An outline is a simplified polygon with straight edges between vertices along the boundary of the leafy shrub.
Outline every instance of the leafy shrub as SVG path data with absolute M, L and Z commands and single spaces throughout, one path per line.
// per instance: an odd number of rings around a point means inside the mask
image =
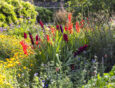
M 98 61 L 101 63 L 102 63 L 102 59 L 105 61 L 103 62 L 105 66 L 105 71 L 108 72 L 109 72 L 111 68 L 115 63 L 114 56 L 115 58 L 114 51 L 115 48 L 114 47 L 115 44 L 113 36 L 114 34 L 112 33 L 114 33 L 111 29 L 111 27 L 108 27 L 111 25 L 107 25 L 106 23 L 103 25 L 104 24 L 100 24 L 96 26 L 96 23 L 94 28 L 92 25 L 93 29 L 86 33 L 86 37 L 91 48 L 90 47 L 92 55 L 96 55 L 98 57 Z
M 62 87 L 70 88 L 74 88 L 72 87 L 73 85 L 70 78 L 68 78 L 70 77 L 65 74 L 67 73 L 63 71 L 62 72 L 60 68 L 55 66 L 52 60 L 52 62 L 51 62 L 46 63 L 48 64 L 40 64 L 42 65 L 38 67 L 38 71 L 40 72 L 34 74 L 33 85 L 33 87 L 31 88 L 38 88 L 36 87 L 43 88 L 41 87 L 52 88 L 64 88 Z
M 115 66 L 113 66 L 112 70 L 108 73 L 104 73 L 102 77 L 98 74 L 97 77 L 95 77 L 90 80 L 89 80 L 87 85 L 82 86 L 82 88 L 114 88 L 115 86 Z
M 32 5 L 28 2 L 21 1 L 17 0 L 7 0 L 0 2 L 0 15 L 3 17 L 0 18 L 0 22 L 3 22 L 0 26 L 4 26 L 4 24 L 7 24 L 8 25 L 13 23 L 18 24 L 19 22 L 23 22 L 24 21 L 20 19 L 23 19 L 28 20 L 32 22 L 33 23 L 35 23 L 36 19 L 36 16 L 37 14 L 35 10 L 33 5 Z
M 38 12 L 37 20 L 39 21 L 40 19 L 45 23 L 54 21 L 53 20 L 53 12 L 51 10 L 41 7 L 36 7 L 36 11 Z

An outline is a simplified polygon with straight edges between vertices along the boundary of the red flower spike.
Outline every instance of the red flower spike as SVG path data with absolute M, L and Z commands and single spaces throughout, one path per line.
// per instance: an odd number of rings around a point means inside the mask
M 80 30 L 79 23 L 77 21 L 76 23 L 76 30 L 79 34 Z
M 39 22 L 42 28 L 44 28 L 44 25 L 42 21 L 40 20 Z
M 46 35 L 48 43 L 50 40 L 49 35 Z
M 27 35 L 24 31 L 24 38 L 27 39 Z
M 56 29 L 59 30 L 60 28 L 60 26 L 58 25 L 56 25 Z
M 36 35 L 36 41 L 38 41 L 38 35 Z
M 39 36 L 39 41 L 41 41 L 41 38 Z
M 31 33 L 29 33 L 29 36 L 31 40 L 31 42 L 34 46 L 34 41 Z
M 72 27 L 73 29 L 73 24 L 71 23 L 67 24 L 69 25 L 68 28 L 68 30 L 71 32 L 69 33 L 73 33 Z
M 65 27 L 65 31 L 69 30 L 68 29 L 66 25 Z
M 55 35 L 55 28 L 51 27 L 53 28 L 50 28 L 53 35 L 54 37 Z
M 64 41 L 68 42 L 68 38 L 67 34 L 63 34 L 63 37 Z
M 74 57 L 75 57 L 81 53 L 85 50 L 87 49 L 88 45 L 86 43 L 85 45 L 80 47 L 79 49 L 78 47 L 78 51 L 74 52 Z
M 36 45 L 38 45 L 38 43 L 40 42 L 36 41 Z
M 72 14 L 70 13 L 69 12 L 68 17 L 69 23 L 71 23 Z
M 23 39 L 20 43 L 22 45 L 24 54 L 28 55 L 27 50 L 28 47 L 25 43 Z

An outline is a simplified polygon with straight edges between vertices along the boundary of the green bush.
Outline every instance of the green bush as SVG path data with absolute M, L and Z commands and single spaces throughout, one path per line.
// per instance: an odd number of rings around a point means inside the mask
M 20 23 L 18 22 L 23 22 L 23 20 L 31 21 L 31 23 L 35 23 L 36 19 L 37 13 L 35 10 L 34 6 L 32 5 L 28 2 L 21 1 L 17 0 L 6 0 L 1 2 L 0 3 L 0 26 L 3 26 L 4 28 L 4 24 L 7 24 L 8 25 L 13 23 L 18 24 Z
M 53 12 L 51 10 L 41 7 L 36 7 L 36 11 L 39 13 L 37 17 L 37 20 L 41 19 L 43 22 L 52 22 L 53 20 Z
M 87 85 L 82 86 L 82 88 L 115 88 L 115 75 L 114 77 L 115 73 L 115 66 L 113 66 L 112 70 L 108 73 L 104 73 L 102 77 L 98 74 L 96 78 L 92 78 L 91 81 L 90 79 Z

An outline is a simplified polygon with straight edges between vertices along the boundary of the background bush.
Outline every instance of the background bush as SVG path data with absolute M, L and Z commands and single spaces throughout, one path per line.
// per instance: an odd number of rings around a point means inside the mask
M 40 7 L 36 7 L 36 11 L 38 12 L 37 20 L 41 19 L 44 23 L 51 22 L 53 21 L 53 11 L 50 10 L 46 8 Z
M 33 24 L 36 20 L 37 11 L 36 13 L 34 6 L 32 5 L 28 2 L 21 1 L 17 0 L 5 0 L 1 2 L 0 3 L 0 26 L 4 26 L 3 27 L 13 23 L 17 24 L 21 22 L 23 22 L 23 20 L 28 20 L 32 22 Z

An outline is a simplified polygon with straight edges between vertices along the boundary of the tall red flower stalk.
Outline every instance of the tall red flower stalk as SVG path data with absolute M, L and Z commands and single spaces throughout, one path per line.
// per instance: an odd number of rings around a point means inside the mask
M 58 25 L 56 25 L 56 29 L 59 30 L 60 28 L 60 26 Z
M 55 28 L 53 27 L 49 28 L 51 29 L 51 33 L 52 33 L 54 37 L 55 35 Z
M 74 52 L 74 57 L 75 57 L 81 53 L 85 50 L 87 49 L 88 45 L 86 43 L 85 45 L 80 47 L 79 49 L 78 47 L 78 51 Z
M 80 30 L 80 27 L 78 22 L 76 20 L 76 30 L 79 34 Z
M 40 19 L 39 24 L 40 24 L 43 29 L 44 27 L 44 25 L 42 21 Z
M 68 31 L 71 33 L 73 33 L 73 29 L 72 31 L 73 27 L 73 23 L 69 23 L 68 26 Z
M 68 28 L 65 24 L 65 31 L 69 30 L 68 29 Z
M 50 42 L 50 38 L 49 35 L 46 35 L 47 41 Z
M 81 20 L 80 24 L 81 24 L 80 28 L 83 28 L 84 24 L 84 20 Z
M 68 13 L 68 23 L 65 25 L 69 25 L 67 26 L 67 30 L 71 33 L 73 33 L 73 29 L 72 31 L 73 27 L 73 23 L 71 22 L 72 18 L 72 14 L 70 13 Z
M 36 41 L 38 41 L 38 33 L 36 36 Z
M 24 38 L 27 39 L 27 35 L 24 31 Z
M 64 41 L 68 42 L 68 38 L 67 34 L 64 33 L 63 36 Z
M 29 32 L 29 36 L 31 40 L 32 45 L 34 45 L 34 42 L 32 34 Z
M 24 54 L 28 55 L 27 51 L 28 45 L 25 44 L 24 40 L 23 40 L 19 43 L 22 45 Z
M 72 15 L 71 13 L 68 13 L 68 19 L 69 23 L 71 23 Z

